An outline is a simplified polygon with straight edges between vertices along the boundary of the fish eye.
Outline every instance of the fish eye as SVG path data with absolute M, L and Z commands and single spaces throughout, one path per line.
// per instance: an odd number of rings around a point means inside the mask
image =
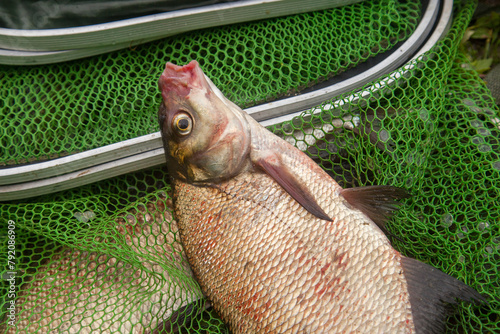
M 193 123 L 191 117 L 187 114 L 183 112 L 179 112 L 174 118 L 173 121 L 173 127 L 177 134 L 183 136 L 187 135 L 191 132 Z

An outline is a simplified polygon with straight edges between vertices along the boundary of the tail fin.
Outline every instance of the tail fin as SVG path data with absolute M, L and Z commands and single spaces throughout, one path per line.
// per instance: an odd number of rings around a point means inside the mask
M 411 258 L 403 257 L 401 262 L 408 285 L 408 289 L 413 319 L 416 333 L 442 333 L 447 312 L 446 303 L 455 304 L 458 299 L 478 304 L 487 302 L 477 291 L 456 279 L 431 266 Z

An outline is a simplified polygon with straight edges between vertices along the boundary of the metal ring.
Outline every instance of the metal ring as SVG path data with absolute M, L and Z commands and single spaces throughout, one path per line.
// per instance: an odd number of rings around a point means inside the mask
M 160 132 L 148 135 L 80 153 L 70 156 L 36 164 L 0 170 L 0 188 L 0 201 L 20 199 L 64 190 L 91 183 L 137 170 L 164 164 L 165 160 Z M 354 90 L 350 81 L 349 89 L 328 87 L 322 90 L 301 95 L 299 106 L 293 107 L 295 97 L 258 106 L 246 110 L 255 118 L 263 117 L 260 123 L 265 126 L 281 123 L 300 115 L 308 108 L 328 100 L 330 95 L 337 96 L 339 91 Z M 346 98 L 332 103 L 333 108 L 367 95 L 367 92 L 387 87 L 410 71 L 415 65 L 416 60 L 423 56 L 446 32 L 451 22 L 452 0 L 444 0 L 440 19 L 431 35 L 423 46 L 414 55 L 406 53 L 404 59 L 395 60 L 399 62 L 412 57 L 410 61 L 397 72 L 392 73 L 384 85 L 379 84 L 365 91 L 357 92 Z M 422 20 L 416 29 L 421 33 L 432 29 L 431 18 L 436 16 L 439 9 L 438 0 L 430 2 L 425 15 L 429 15 L 428 19 Z M 406 43 L 420 41 L 420 45 L 426 40 L 421 36 L 413 38 L 414 33 L 394 54 L 401 54 L 401 50 L 413 50 L 416 48 Z M 392 69 L 377 68 L 371 72 L 380 75 L 388 73 Z M 265 109 L 272 110 L 272 115 L 279 115 L 268 119 Z M 386 60 L 375 66 L 384 67 Z M 20 181 L 25 183 L 9 184 L 15 180 Z M 66 174 L 57 176 L 62 169 Z M 387 58 L 387 62 L 396 61 L 391 58 Z M 284 115 L 280 114 L 286 110 L 290 113 Z M 285 109 L 285 104 L 294 109 Z M 304 96 L 312 98 L 310 103 Z M 358 80 L 358 87 L 363 84 Z

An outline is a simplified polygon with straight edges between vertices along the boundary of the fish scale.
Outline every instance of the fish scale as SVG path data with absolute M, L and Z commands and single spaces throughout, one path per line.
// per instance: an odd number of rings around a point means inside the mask
M 327 213 L 334 217 L 334 223 L 318 219 L 296 204 L 284 190 L 265 174 L 246 173 L 214 187 L 201 187 L 175 181 L 175 211 L 186 253 L 203 291 L 228 323 L 233 333 L 258 332 L 326 332 L 343 328 L 361 332 L 410 331 L 412 327 L 410 308 L 401 266 L 393 266 L 400 254 L 391 248 L 384 235 L 371 232 L 371 225 L 366 225 L 364 214 L 347 209 L 342 198 L 334 199 L 336 188 L 323 181 L 323 187 L 331 188 L 321 193 L 331 193 L 327 201 L 335 203 Z M 366 318 L 352 318 L 348 314 L 366 314 Z M 297 321 L 298 313 L 307 318 L 306 322 Z M 300 224 L 288 223 L 296 221 L 290 217 L 298 217 Z M 384 318 L 383 322 L 374 323 L 374 319 Z M 206 270 L 213 265 L 215 270 Z

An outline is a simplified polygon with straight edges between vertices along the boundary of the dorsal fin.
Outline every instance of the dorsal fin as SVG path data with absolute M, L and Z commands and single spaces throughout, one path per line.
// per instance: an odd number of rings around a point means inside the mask
M 284 166 L 279 161 L 279 159 L 274 159 L 274 164 L 265 159 L 262 158 L 255 161 L 254 163 L 266 172 L 270 176 L 301 205 L 312 214 L 323 220 L 332 221 L 332 219 L 326 214 L 306 187 Z
M 385 227 L 385 223 L 388 217 L 390 217 L 394 211 L 398 209 L 399 204 L 397 200 L 404 198 L 410 197 L 410 194 L 404 189 L 392 186 L 366 186 L 353 188 L 343 189 L 339 192 L 350 205 L 366 214 L 372 221 L 376 223 L 379 228 L 387 234 Z
M 456 304 L 458 299 L 479 304 L 487 302 L 477 291 L 451 276 L 429 265 L 411 258 L 402 257 L 401 262 L 407 283 L 412 315 L 416 333 L 443 333 L 444 323 L 447 313 L 446 303 Z

